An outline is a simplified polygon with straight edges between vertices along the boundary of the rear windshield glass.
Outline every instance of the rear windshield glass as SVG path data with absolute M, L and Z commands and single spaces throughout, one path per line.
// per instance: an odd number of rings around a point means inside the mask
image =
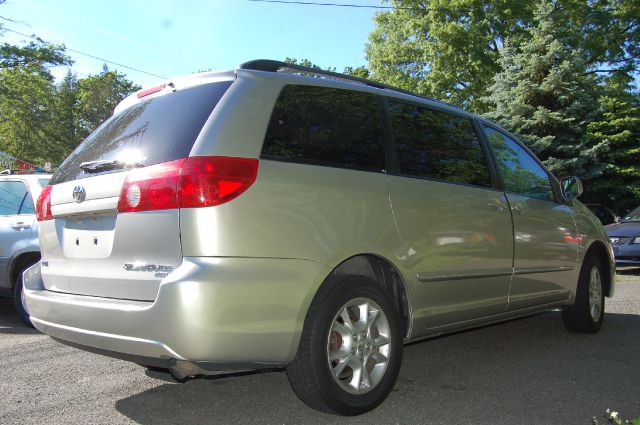
M 110 118 L 82 142 L 61 165 L 52 177 L 50 185 L 97 175 L 98 173 L 86 173 L 80 167 L 81 163 L 102 160 L 115 160 L 135 163 L 144 166 L 180 159 L 188 156 L 205 122 L 218 102 L 231 84 L 231 81 L 204 85 L 185 89 L 138 103 Z M 119 168 L 111 171 L 103 171 L 99 174 L 123 171 Z

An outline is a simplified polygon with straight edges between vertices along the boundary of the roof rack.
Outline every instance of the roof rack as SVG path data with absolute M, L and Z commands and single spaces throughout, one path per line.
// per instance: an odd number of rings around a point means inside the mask
M 280 61 L 264 59 L 259 59 L 246 62 L 239 65 L 239 69 L 253 70 L 271 72 L 283 72 L 300 73 L 319 76 L 317 77 L 328 77 L 343 81 L 354 82 L 376 88 L 390 90 L 417 97 L 425 99 L 458 109 L 456 106 L 440 100 L 403 89 L 367 79 L 347 75 L 335 72 L 288 63 Z

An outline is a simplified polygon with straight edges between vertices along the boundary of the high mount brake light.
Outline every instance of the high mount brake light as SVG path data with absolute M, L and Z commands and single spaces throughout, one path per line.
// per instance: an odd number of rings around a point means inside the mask
M 36 203 L 36 215 L 37 221 L 43 221 L 50 220 L 54 218 L 51 211 L 51 196 L 52 186 L 48 185 L 49 186 L 44 187 L 39 196 Z
M 142 98 L 161 91 L 166 87 L 166 84 L 163 84 L 156 86 L 146 89 L 139 91 L 136 95 L 138 99 Z
M 257 159 L 211 156 L 213 157 L 191 157 L 134 170 L 130 172 L 123 185 L 118 205 L 118 212 L 130 212 L 182 208 L 195 208 L 219 205 L 232 200 L 248 189 L 256 180 L 259 162 Z

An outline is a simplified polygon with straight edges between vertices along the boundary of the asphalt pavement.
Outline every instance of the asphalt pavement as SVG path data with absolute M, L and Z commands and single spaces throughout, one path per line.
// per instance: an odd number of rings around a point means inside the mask
M 315 412 L 299 401 L 289 386 L 285 373 L 281 371 L 189 380 L 183 384 L 164 381 L 137 365 L 88 353 L 60 344 L 20 323 L 9 300 L 0 299 L 0 424 L 288 424 L 590 424 L 593 416 L 601 418 L 608 407 L 618 411 L 622 417 L 640 416 L 640 269 L 622 273 L 615 297 L 607 300 L 605 324 L 597 335 L 578 335 L 565 332 L 558 311 L 434 339 L 406 346 L 400 377 L 390 397 L 377 409 L 359 417 L 345 418 Z

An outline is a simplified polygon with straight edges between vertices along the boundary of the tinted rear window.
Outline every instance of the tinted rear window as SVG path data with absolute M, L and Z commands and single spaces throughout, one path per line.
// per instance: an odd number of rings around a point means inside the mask
M 379 96 L 367 93 L 333 88 L 297 85 L 290 85 L 284 87 L 274 108 L 262 151 L 262 158 L 364 170 L 379 171 L 384 169 L 384 127 L 383 112 Z
M 477 135 L 470 120 L 448 113 L 394 101 L 389 101 L 389 108 L 393 139 L 398 158 L 401 175 L 420 177 L 450 182 L 490 187 L 491 181 L 488 166 Z
M 200 131 L 216 105 L 232 82 L 220 82 L 185 89 L 138 103 L 110 118 L 88 137 L 61 165 L 52 178 L 50 183 L 54 184 L 97 175 L 84 173 L 79 167 L 84 162 L 100 160 L 114 160 L 140 162 L 145 165 L 151 165 L 183 158 L 188 156 Z M 109 172 L 118 172 L 123 170 L 115 170 Z

